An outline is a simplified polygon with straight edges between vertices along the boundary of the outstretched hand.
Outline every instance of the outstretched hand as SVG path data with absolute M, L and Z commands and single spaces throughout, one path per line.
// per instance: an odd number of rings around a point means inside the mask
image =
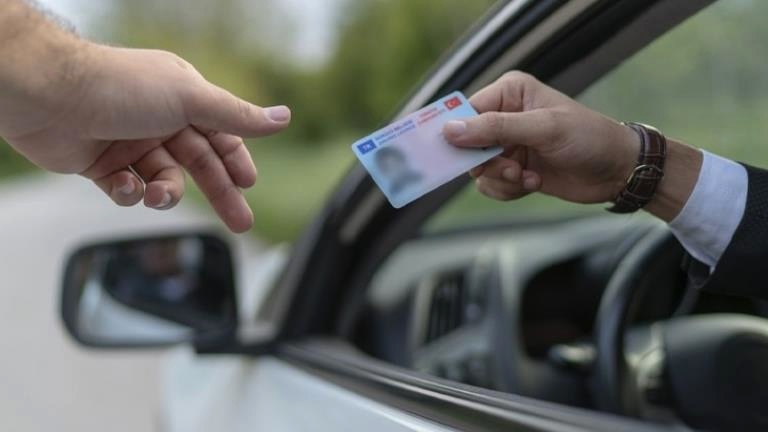
M 2 132 L 9 144 L 37 165 L 55 172 L 80 174 L 92 180 L 118 205 L 131 206 L 143 200 L 147 207 L 166 210 L 177 204 L 185 192 L 185 169 L 198 185 L 220 217 L 232 231 L 241 232 L 252 227 L 253 215 L 240 190 L 252 186 L 256 180 L 257 172 L 252 159 L 243 142 L 243 137 L 257 137 L 273 134 L 285 128 L 290 123 L 291 111 L 285 106 L 263 108 L 251 104 L 208 82 L 188 63 L 172 53 L 162 51 L 115 48 L 82 42 L 75 57 L 79 63 L 72 68 L 75 76 L 61 81 L 69 85 L 47 85 L 45 94 L 17 106 L 12 122 Z

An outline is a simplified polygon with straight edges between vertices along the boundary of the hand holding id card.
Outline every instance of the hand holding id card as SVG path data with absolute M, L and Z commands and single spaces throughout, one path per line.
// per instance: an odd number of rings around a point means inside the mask
M 442 131 L 445 122 L 476 116 L 476 112 L 461 92 L 455 92 L 354 143 L 352 148 L 358 158 L 394 208 L 400 208 L 503 152 L 499 147 L 480 149 L 458 148 L 448 143 L 443 136 Z

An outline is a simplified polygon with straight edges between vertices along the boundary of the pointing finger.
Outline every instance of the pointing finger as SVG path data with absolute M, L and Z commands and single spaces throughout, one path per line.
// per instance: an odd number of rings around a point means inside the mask
M 229 134 L 203 128 L 197 128 L 201 133 L 207 137 L 211 145 L 222 160 L 231 178 L 238 187 L 245 188 L 249 188 L 255 184 L 257 177 L 257 169 L 250 154 L 241 137 Z
M 247 230 L 253 225 L 253 215 L 241 191 L 233 181 L 220 157 L 214 150 L 206 137 L 193 128 L 187 128 L 168 141 L 164 145 L 172 156 L 187 170 L 220 217 L 232 231 L 240 233 Z

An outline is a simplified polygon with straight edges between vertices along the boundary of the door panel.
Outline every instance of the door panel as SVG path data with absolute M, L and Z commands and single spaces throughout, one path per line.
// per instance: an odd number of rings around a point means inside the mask
M 168 363 L 162 391 L 165 411 L 161 420 L 161 430 L 172 432 L 244 431 L 304 431 L 433 432 L 453 430 L 368 399 L 295 367 L 279 359 L 268 357 L 255 360 L 236 358 L 200 358 L 187 349 L 175 351 Z

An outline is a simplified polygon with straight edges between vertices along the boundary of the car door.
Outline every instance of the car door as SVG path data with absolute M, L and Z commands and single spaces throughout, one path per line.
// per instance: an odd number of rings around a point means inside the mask
M 666 430 L 662 427 L 508 391 L 490 387 L 479 378 L 456 379 L 466 371 L 413 369 L 394 356 L 386 359 L 360 345 L 359 335 L 364 328 L 365 304 L 376 276 L 407 242 L 429 236 L 422 226 L 463 189 L 469 179 L 460 177 L 401 210 L 391 208 L 363 168 L 355 165 L 294 248 L 253 322 L 265 324 L 251 333 L 240 331 L 234 344 L 231 325 L 220 339 L 195 340 L 195 350 L 180 349 L 169 363 L 162 386 L 166 403 L 159 423 L 162 429 L 178 431 L 215 430 L 472 430 L 601 431 Z M 469 94 L 512 70 L 524 70 L 568 94 L 576 95 L 657 37 L 711 3 L 699 0 L 511 0 L 501 2 L 458 44 L 404 102 L 400 114 L 414 111 L 440 96 L 459 89 Z M 450 249 L 438 240 L 438 247 L 427 254 L 410 255 L 408 268 L 428 268 L 431 257 Z M 482 252 L 482 244 L 468 240 L 475 230 L 461 229 L 460 251 Z M 576 245 L 597 240 L 593 223 L 575 229 L 582 237 L 569 237 Z M 410 342 L 374 332 L 367 334 L 368 342 L 396 345 Z M 449 272 L 447 280 L 426 281 L 436 286 L 448 282 L 446 293 L 462 283 Z M 393 315 L 391 326 L 402 331 L 407 316 Z M 551 226 L 530 223 L 521 228 L 555 232 Z M 498 231 L 476 231 L 484 236 L 499 236 Z M 71 332 L 76 332 L 77 321 L 66 321 Z M 441 323 L 436 333 L 442 335 L 449 324 Z M 500 348 L 492 344 L 481 347 L 487 351 Z M 519 235 L 513 228 L 505 227 L 507 234 Z
M 260 319 L 276 323 L 277 335 L 269 357 L 252 360 L 235 359 L 199 394 L 212 395 L 216 422 L 242 430 L 263 427 L 272 430 L 314 429 L 435 430 L 658 430 L 662 427 L 461 383 L 401 367 L 366 355 L 350 342 L 358 307 L 373 276 L 399 244 L 418 235 L 421 225 L 463 187 L 468 179 L 458 179 L 400 211 L 392 209 L 361 167 L 354 167 L 294 249 L 283 275 L 263 306 Z M 537 1 L 515 0 L 500 3 L 456 48 L 412 94 L 401 109 L 401 113 L 411 112 L 441 95 L 457 89 L 470 93 L 512 69 L 525 70 L 569 94 L 576 94 L 658 36 L 707 5 L 705 1 L 639 1 L 623 0 Z M 188 353 L 191 374 L 198 376 L 195 367 L 222 359 L 192 359 Z M 176 397 L 184 388 L 184 376 L 176 379 Z

